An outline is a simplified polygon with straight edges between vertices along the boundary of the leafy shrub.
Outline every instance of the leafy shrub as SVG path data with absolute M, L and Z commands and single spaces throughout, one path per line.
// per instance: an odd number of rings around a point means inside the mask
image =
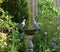
M 14 18 L 15 17 L 10 15 L 12 13 L 13 15 L 15 15 L 15 13 L 11 11 L 10 12 L 7 12 L 8 11 L 8 7 L 6 7 L 7 5 L 6 5 L 7 3 L 5 3 L 5 2 L 8 2 L 8 0 L 4 0 L 4 2 L 2 2 L 1 4 L 4 6 L 3 8 L 1 8 L 2 6 L 0 7 L 0 32 L 2 32 L 2 34 L 0 33 L 1 35 L 0 35 L 0 41 L 1 43 L 0 43 L 0 52 L 25 52 L 26 51 L 26 44 L 25 44 L 26 38 L 24 34 L 19 33 L 18 29 L 16 29 L 19 23 L 16 23 L 14 21 L 12 21 L 12 18 Z M 5 34 L 4 33 L 7 33 L 7 35 L 5 36 Z M 9 10 L 11 10 L 11 8 L 9 8 Z M 19 13 L 20 11 L 16 12 Z M 9 0 L 9 1 L 12 1 L 12 0 Z M 4 3 L 5 5 L 2 4 Z M 17 5 L 19 4 L 17 3 Z M 5 6 L 6 8 L 4 8 Z M 0 0 L 3 1 L 3 0 Z M 5 10 L 5 9 L 7 9 Z M 15 2 L 15 1 L 14 2 Z M 17 1 L 16 1 L 17 2 Z M 19 8 L 20 9 L 20 8 Z M 14 10 L 15 11 L 15 10 Z M 11 12 L 11 13 L 10 13 Z M 15 16 L 16 17 L 16 16 Z M 20 16 L 19 16 L 20 17 Z M 6 38 L 6 39 L 5 39 Z
M 4 0 L 0 0 L 0 4 L 3 3 Z
M 26 38 L 24 34 L 19 33 L 17 29 L 15 30 L 10 31 L 13 33 L 9 33 L 11 34 L 7 37 L 9 37 L 8 40 L 8 45 L 10 52 L 25 52 L 26 50 L 26 43 L 25 45 Z
M 29 13 L 27 4 L 27 0 L 7 0 L 3 2 L 1 6 L 4 10 L 9 12 L 10 15 L 14 16 L 14 18 L 12 20 L 16 22 L 21 22 L 23 20 L 23 16 L 25 16 L 25 18 L 28 18 L 29 17 Z M 17 20 L 16 21 L 16 19 L 17 19 Z
M 0 30 L 6 32 L 8 30 L 9 31 L 16 27 L 18 24 L 19 23 L 12 22 L 11 18 L 14 17 L 6 14 L 8 12 L 5 12 L 1 7 L 0 9 L 0 13 L 2 13 L 0 16 Z
M 59 14 L 59 10 L 55 8 L 55 5 L 54 0 L 38 0 L 38 4 L 39 12 L 37 17 L 36 18 L 38 21 L 38 23 L 41 29 L 40 33 L 38 33 L 38 34 L 34 36 L 33 41 L 35 47 L 34 48 L 35 52 L 37 51 L 40 52 L 53 52 L 54 51 L 59 52 L 59 49 L 60 47 L 57 45 L 60 44 L 58 40 L 59 39 L 60 41 L 60 31 L 59 33 L 60 29 L 60 26 L 59 28 L 60 24 L 60 23 L 57 19 L 57 15 Z M 39 47 L 39 48 L 36 47 L 40 46 Z M 39 40 L 39 41 L 38 42 L 38 40 Z M 36 42 L 36 43 L 35 44 L 35 42 Z
M 7 37 L 7 33 L 1 33 L 0 31 L 0 52 L 8 51 L 7 50 L 7 41 L 6 43 Z

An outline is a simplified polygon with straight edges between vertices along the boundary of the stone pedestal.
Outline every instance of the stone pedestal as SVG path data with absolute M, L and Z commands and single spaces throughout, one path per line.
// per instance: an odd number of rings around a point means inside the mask
M 33 45 L 32 41 L 33 35 L 34 34 L 36 30 L 34 29 L 22 29 L 22 30 L 26 35 L 26 52 L 33 52 Z
M 29 35 L 25 38 L 27 38 L 26 45 L 26 49 L 27 47 L 26 52 L 33 52 L 33 48 L 32 37 L 34 36 L 31 35 Z

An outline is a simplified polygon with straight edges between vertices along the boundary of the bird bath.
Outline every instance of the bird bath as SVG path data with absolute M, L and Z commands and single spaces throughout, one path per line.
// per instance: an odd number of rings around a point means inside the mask
M 39 31 L 40 30 L 39 27 L 35 21 L 34 17 L 32 16 L 30 16 L 26 19 L 25 16 L 24 17 L 24 18 L 22 22 L 19 26 L 18 30 L 19 28 L 25 35 L 26 33 L 26 52 L 34 52 L 33 49 L 33 45 L 32 41 L 33 35 L 37 30 Z M 25 18 L 26 20 L 25 22 L 24 20 Z
M 27 47 L 26 52 L 33 52 L 33 45 L 32 41 L 33 35 L 36 31 L 35 29 L 21 29 L 23 33 L 24 32 L 26 35 L 26 49 Z
M 28 18 L 28 20 L 24 21 L 24 19 L 23 19 L 23 22 L 19 26 L 19 28 L 23 33 L 26 34 L 26 52 L 33 52 L 33 43 L 32 43 L 33 34 L 38 30 L 40 30 L 39 27 L 35 21 L 35 20 L 33 20 L 34 18 L 32 18 L 32 17 Z M 28 25 L 26 26 L 26 25 Z M 27 27 L 27 28 L 26 28 Z
M 21 29 L 25 34 L 29 35 L 33 35 L 34 34 L 36 30 L 34 29 Z
M 33 52 L 33 43 L 32 42 L 33 35 L 36 31 L 39 30 L 39 28 L 36 22 L 33 20 L 33 18 L 31 17 L 30 18 L 29 17 L 27 21 L 25 21 L 23 20 L 24 24 L 22 23 L 19 25 L 19 28 L 24 34 L 26 34 L 26 52 Z M 24 26 L 25 28 L 23 28 Z M 25 24 L 25 23 L 27 23 Z M 27 25 L 27 26 L 26 25 Z M 27 28 L 26 28 L 27 27 Z

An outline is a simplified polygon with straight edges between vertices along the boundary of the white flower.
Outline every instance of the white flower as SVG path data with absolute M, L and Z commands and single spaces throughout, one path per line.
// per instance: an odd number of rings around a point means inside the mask
M 44 32 L 45 35 L 49 34 L 47 33 L 49 32 Z
M 3 20 L 2 21 L 3 23 Z
M 1 47 L 4 48 L 4 46 Z
M 6 17 L 8 18 L 8 14 Z

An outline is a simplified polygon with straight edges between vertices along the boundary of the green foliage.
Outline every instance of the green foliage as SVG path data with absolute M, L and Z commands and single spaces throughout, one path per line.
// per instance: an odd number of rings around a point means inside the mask
M 39 33 L 36 34 L 35 33 L 32 41 L 33 41 L 34 48 L 34 52 L 39 52 L 40 50 L 40 42 L 41 40 L 40 39 L 41 35 L 40 37 Z M 37 47 L 38 47 L 38 48 L 37 49 Z M 42 50 L 41 49 L 41 51 L 42 51 Z
M 25 52 L 26 50 L 26 43 L 25 45 L 26 38 L 24 34 L 19 33 L 17 29 L 15 30 L 10 31 L 13 33 L 10 33 L 10 38 L 8 38 L 12 40 L 10 42 L 8 39 L 8 45 L 10 48 L 10 50 L 9 48 L 10 52 Z
M 7 37 L 7 33 L 1 33 L 0 31 L 0 52 L 4 52 L 8 50 L 6 49 L 7 47 L 7 41 L 6 43 Z
M 15 33 L 16 33 L 13 29 L 11 34 L 12 36 L 11 43 L 12 41 L 11 45 L 11 49 L 10 52 L 17 52 L 17 50 L 16 45 L 17 47 L 15 40 L 16 40 L 15 37 Z
M 34 48 L 35 52 L 38 51 L 38 52 L 52 52 L 52 51 L 60 52 L 58 51 L 60 47 L 57 45 L 60 44 L 60 42 L 59 41 L 60 41 L 60 32 L 59 31 L 60 31 L 60 27 L 59 26 L 60 26 L 60 22 L 57 20 L 57 15 L 59 15 L 59 10 L 55 8 L 55 3 L 54 3 L 54 0 L 38 0 L 38 8 L 39 8 L 39 13 L 38 13 L 38 16 L 36 18 L 38 20 L 38 23 L 41 29 L 40 33 L 38 33 L 39 34 L 34 36 L 33 41 L 35 48 Z M 53 38 L 55 42 L 53 44 L 57 44 L 53 46 L 52 43 Z M 38 42 L 37 40 L 39 40 Z M 36 44 L 35 42 L 37 42 Z M 39 46 L 39 48 L 37 48 Z M 59 39 L 59 41 L 58 40 Z M 54 50 L 54 49 L 56 49 Z M 37 39 L 36 39 L 37 38 Z M 39 50 L 39 51 L 38 50 Z
M 50 1 L 46 0 L 45 1 L 43 0 L 37 0 L 39 1 L 38 4 L 39 10 L 39 14 L 40 18 L 47 18 L 51 19 L 51 17 L 53 21 L 53 17 L 54 18 L 58 15 L 59 11 L 56 9 L 55 5 L 54 0 L 48 0 Z
M 4 0 L 0 0 L 0 4 L 3 3 Z
M 29 17 L 29 13 L 27 5 L 27 0 L 16 0 L 15 2 L 16 6 L 16 10 L 14 15 L 16 15 L 15 19 L 19 19 L 17 20 L 20 22 L 24 19 L 21 17 L 25 16 L 23 17 L 28 18 Z M 16 18 L 16 17 L 17 17 L 18 18 Z
M 11 18 L 14 17 L 6 14 L 8 12 L 5 12 L 1 7 L 0 9 L 0 14 L 1 12 L 0 19 L 0 28 L 3 32 L 4 31 L 8 30 L 9 31 L 16 27 L 18 24 L 19 23 L 12 22 Z
M 27 2 L 24 0 L 24 1 L 21 1 L 22 3 L 17 3 L 17 2 L 21 2 L 18 0 L 15 1 L 15 0 L 6 0 L 5 1 L 1 3 L 2 4 L 0 9 L 0 32 L 4 32 L 7 33 L 7 35 L 5 40 L 5 33 L 3 38 L 0 36 L 0 52 L 26 52 L 26 44 L 25 44 L 26 38 L 24 34 L 19 33 L 19 31 L 18 31 L 17 27 L 19 23 L 14 22 L 14 17 L 16 17 L 16 18 L 18 22 L 21 22 L 21 18 L 22 16 L 28 17 L 28 8 L 27 8 Z M 11 3 L 9 1 L 11 1 L 14 4 L 12 1 L 14 1 L 16 5 L 15 6 L 16 7 L 15 10 L 11 10 L 11 8 L 13 9 Z M 25 3 L 23 5 L 21 5 L 22 3 Z M 20 10 L 20 6 L 21 6 L 21 10 Z M 26 8 L 22 10 L 22 8 Z M 23 13 L 25 14 L 23 15 Z M 11 4 L 11 7 L 10 7 Z M 13 19 L 13 22 L 12 19 Z M 19 4 L 21 4 L 19 5 Z M 27 9 L 25 10 L 25 9 Z M 22 12 L 24 12 L 22 13 Z M 13 15 L 11 16 L 11 15 Z M 2 0 L 1 0 L 2 1 Z M 26 4 L 26 5 L 25 4 Z M 8 12 L 7 11 L 8 11 Z M 16 15 L 16 16 L 15 16 Z M 1 34 L 1 33 L 0 33 Z M 3 40 L 3 41 L 2 41 Z
M 9 14 L 14 16 L 14 18 L 12 20 L 16 22 L 20 22 L 24 19 L 21 17 L 25 16 L 25 18 L 28 18 L 29 17 L 29 13 L 27 5 L 27 0 L 7 0 L 9 1 L 5 1 L 3 2 L 1 8 L 2 6 L 4 10 L 9 12 Z M 17 20 L 16 21 L 16 19 L 17 19 Z

